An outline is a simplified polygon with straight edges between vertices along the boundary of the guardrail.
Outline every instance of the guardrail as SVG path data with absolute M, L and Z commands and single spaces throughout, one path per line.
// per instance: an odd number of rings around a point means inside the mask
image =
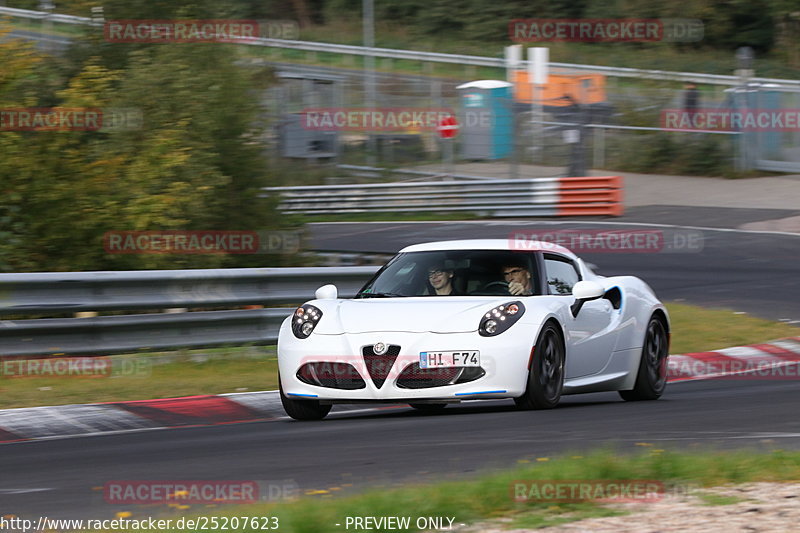
M 154 309 L 165 307 L 192 308 L 299 303 L 313 298 L 315 289 L 324 284 L 335 283 L 343 297 L 351 297 L 376 272 L 378 267 L 311 268 L 233 269 L 62 273 L 0 274 L 0 315 L 53 315 L 78 311 Z M 275 344 L 281 322 L 292 312 L 292 308 L 259 308 L 230 310 L 87 317 L 83 318 L 53 318 L 0 320 L 0 356 L 62 355 L 98 355 L 183 347 L 201 347 L 231 344 Z
M 331 268 L 301 268 L 264 268 L 83 272 L 11 274 L 0 274 L 0 316 L 69 313 L 84 311 L 93 311 L 264 305 L 292 303 L 312 298 L 315 288 L 326 283 L 336 283 L 343 295 L 354 295 L 364 282 L 364 278 L 375 271 L 375 267 Z
M 292 40 L 261 38 L 248 38 L 240 43 L 255 46 L 272 47 L 314 52 L 319 52 L 398 59 L 488 67 L 506 68 L 505 58 L 478 56 L 359 46 Z M 618 67 L 550 62 L 548 67 L 569 72 L 588 73 L 598 73 L 614 77 L 634 78 L 688 82 L 716 85 L 737 86 L 742 85 L 742 79 L 737 76 Z M 39 20 L 43 19 L 71 24 L 99 25 L 88 18 L 11 8 L 0 7 L 0 15 Z M 749 78 L 750 83 L 777 84 L 790 87 L 800 87 L 800 80 L 760 78 Z M 521 61 L 517 68 L 525 68 L 527 61 Z
M 619 216 L 623 213 L 622 194 L 623 184 L 620 176 L 605 177 L 578 177 L 472 181 L 458 180 L 450 181 L 280 187 L 263 188 L 267 195 L 279 194 L 282 198 L 278 209 L 285 213 L 322 214 L 371 212 L 432 212 L 461 211 L 496 217 L 511 216 L 569 216 L 582 215 Z
M 0 15 L 36 20 L 46 20 L 52 22 L 76 25 L 98 25 L 89 18 L 55 13 L 33 11 L 7 7 L 0 7 Z

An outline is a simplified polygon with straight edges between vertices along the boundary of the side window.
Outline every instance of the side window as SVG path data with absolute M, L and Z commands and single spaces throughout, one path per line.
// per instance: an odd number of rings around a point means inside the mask
M 549 294 L 558 295 L 567 295 L 571 294 L 573 286 L 581 279 L 578 271 L 572 261 L 567 258 L 555 255 L 545 254 L 544 258 Z

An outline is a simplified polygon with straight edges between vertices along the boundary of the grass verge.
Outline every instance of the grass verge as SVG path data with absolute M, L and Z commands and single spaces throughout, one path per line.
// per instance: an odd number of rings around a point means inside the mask
M 730 310 L 704 308 L 670 301 L 666 305 L 670 315 L 672 330 L 670 353 L 677 354 L 707 351 L 751 344 L 800 335 L 800 328 L 788 324 L 761 319 Z
M 117 370 L 109 375 L 70 377 L 47 377 L 31 375 L 19 375 L 16 361 L 4 361 L 0 373 L 0 409 L 66 404 L 108 402 L 277 389 L 277 363 L 275 347 L 255 347 L 251 346 L 179 351 L 166 353 L 134 354 L 111 357 Z M 726 310 L 712 310 L 679 303 L 668 303 L 667 307 L 672 321 L 672 354 L 705 351 L 755 343 L 799 335 L 800 331 L 797 327 L 756 318 Z
M 46 377 L 30 375 L 21 375 L 16 361 L 3 361 L 3 371 L 0 376 L 0 409 L 20 407 L 107 402 L 269 390 L 277 389 L 277 358 L 274 346 L 266 347 L 238 347 L 145 354 L 134 354 L 108 357 L 115 370 L 110 373 L 100 373 L 94 376 L 66 377 Z
M 776 451 L 756 454 L 750 451 L 682 453 L 647 447 L 645 453 L 619 454 L 609 448 L 585 455 L 567 455 L 557 458 L 543 458 L 512 470 L 480 475 L 470 478 L 424 485 L 410 485 L 398 488 L 375 488 L 368 493 L 334 497 L 343 488 L 338 486 L 308 491 L 295 501 L 231 506 L 216 509 L 211 513 L 219 517 L 276 517 L 281 531 L 297 533 L 319 533 L 344 531 L 347 517 L 409 517 L 410 527 L 401 528 L 376 525 L 369 531 L 419 531 L 415 521 L 421 517 L 435 517 L 454 524 L 479 524 L 488 520 L 494 526 L 539 527 L 594 517 L 625 513 L 596 501 L 558 503 L 543 497 L 515 501 L 517 483 L 540 481 L 603 481 L 625 483 L 647 480 L 663 483 L 662 495 L 692 495 L 697 488 L 755 481 L 800 481 L 800 452 Z M 201 516 L 210 514 L 208 510 L 190 508 L 184 510 L 183 516 Z M 730 504 L 734 501 L 713 499 L 713 504 Z M 143 508 L 143 513 L 152 515 L 152 510 Z M 254 530 L 245 526 L 241 531 Z

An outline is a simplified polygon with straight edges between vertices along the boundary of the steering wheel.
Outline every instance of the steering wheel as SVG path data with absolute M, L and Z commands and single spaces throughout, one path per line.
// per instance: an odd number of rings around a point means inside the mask
M 486 284 L 481 290 L 481 292 L 487 292 L 491 293 L 495 292 L 498 294 L 509 294 L 508 287 L 509 283 L 505 281 L 493 281 Z

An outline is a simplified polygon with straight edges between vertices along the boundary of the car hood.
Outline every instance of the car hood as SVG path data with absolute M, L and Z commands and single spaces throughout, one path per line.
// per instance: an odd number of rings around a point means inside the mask
M 383 332 L 417 332 L 454 333 L 476 331 L 482 315 L 494 307 L 513 300 L 513 297 L 409 297 L 407 298 L 371 298 L 367 299 L 326 301 L 318 300 L 311 303 L 322 310 L 323 316 L 315 330 L 315 334 L 329 334 Z

